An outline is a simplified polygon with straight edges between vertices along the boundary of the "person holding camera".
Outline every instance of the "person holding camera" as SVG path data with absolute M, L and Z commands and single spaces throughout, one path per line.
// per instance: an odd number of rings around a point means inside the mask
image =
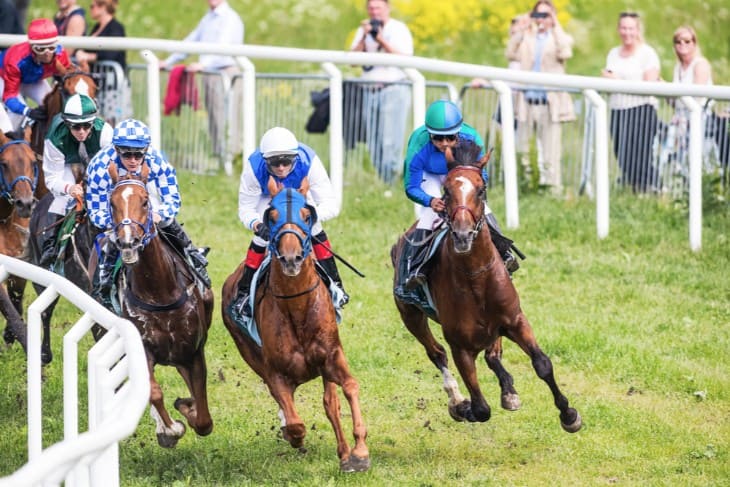
M 363 66 L 362 80 L 364 91 L 362 109 L 366 132 L 367 144 L 371 159 L 380 177 L 387 183 L 391 183 L 402 168 L 402 154 L 406 133 L 406 123 L 411 101 L 409 85 L 403 82 L 407 76 L 402 69 L 392 66 Z M 355 34 L 351 49 L 353 51 L 390 53 L 404 55 L 413 55 L 413 41 L 411 33 L 406 24 L 390 17 L 390 8 L 388 0 L 367 0 L 368 18 L 362 21 Z
M 540 168 L 539 184 L 550 188 L 554 195 L 562 194 L 561 147 L 561 123 L 576 120 L 572 99 L 569 94 L 563 91 L 549 91 L 541 86 L 529 86 L 519 91 L 516 97 L 515 111 L 519 126 L 517 143 L 522 165 L 526 173 L 530 174 L 529 143 L 532 133 L 536 132 L 537 142 L 543 154 L 543 164 Z M 564 31 L 558 20 L 555 7 L 551 0 L 538 0 L 530 12 L 518 18 L 506 50 L 506 57 L 511 61 L 519 62 L 522 70 L 537 72 L 564 74 L 566 61 L 572 56 L 573 38 Z

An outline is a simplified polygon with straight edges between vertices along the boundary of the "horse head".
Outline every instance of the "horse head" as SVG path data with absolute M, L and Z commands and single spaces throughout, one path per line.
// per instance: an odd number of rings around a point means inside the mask
M 113 232 L 111 240 L 121 253 L 122 261 L 125 265 L 134 265 L 139 259 L 139 254 L 149 242 L 154 235 L 154 229 L 152 207 L 146 186 L 149 169 L 148 165 L 143 165 L 139 177 L 131 174 L 119 177 L 117 164 L 112 162 L 108 169 L 113 185 L 109 200 L 113 226 Z
M 312 250 L 312 227 L 317 219 L 316 211 L 311 205 L 307 204 L 306 199 L 299 191 L 289 188 L 283 188 L 273 195 L 270 206 L 264 214 L 264 223 L 268 228 L 270 233 L 269 250 L 282 266 L 285 276 L 294 277 L 298 275 L 306 258 Z
M 485 210 L 484 203 L 486 192 L 486 185 L 482 175 L 482 169 L 488 161 L 491 151 L 480 158 L 481 147 L 473 141 L 461 138 L 455 149 L 447 148 L 445 152 L 448 171 L 443 187 L 445 208 L 445 220 L 451 233 L 454 251 L 458 253 L 466 253 L 470 251 L 474 240 L 485 222 Z
M 31 130 L 29 126 L 24 130 L 22 138 L 14 139 L 8 137 L 0 131 L 0 194 L 18 214 L 22 218 L 29 218 L 34 204 L 34 192 L 36 187 L 38 174 L 38 166 L 36 162 L 36 155 L 30 145 Z

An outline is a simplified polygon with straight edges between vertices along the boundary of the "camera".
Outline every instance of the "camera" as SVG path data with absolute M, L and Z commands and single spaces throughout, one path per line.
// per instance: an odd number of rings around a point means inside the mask
M 371 29 L 370 31 L 370 35 L 374 38 L 376 38 L 379 32 L 383 25 L 383 21 L 376 19 L 371 19 L 370 22 Z
M 546 12 L 540 12 L 533 11 L 530 15 L 531 18 L 535 18 L 536 19 L 541 18 L 543 19 L 548 17 L 550 15 Z

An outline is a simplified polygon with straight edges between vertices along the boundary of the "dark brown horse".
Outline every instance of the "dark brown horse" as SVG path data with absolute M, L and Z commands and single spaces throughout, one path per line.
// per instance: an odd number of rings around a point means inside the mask
M 165 407 L 162 390 L 154 375 L 155 364 L 174 366 L 183 378 L 192 397 L 176 400 L 174 406 L 185 418 L 198 435 L 204 436 L 211 433 L 214 425 L 208 408 L 207 389 L 207 371 L 204 350 L 211 321 L 214 301 L 212 291 L 199 283 L 181 256 L 159 237 L 153 220 L 152 207 L 145 184 L 150 168 L 144 164 L 141 178 L 119 178 L 116 164 L 112 163 L 108 169 L 114 186 L 109 198 L 114 228 L 112 241 L 121 253 L 122 269 L 116 279 L 117 293 L 123 316 L 131 321 L 139 330 L 146 352 L 150 377 L 150 389 L 151 415 L 156 422 L 158 443 L 164 447 L 174 447 L 185 432 L 185 425 L 179 421 L 173 421 Z
M 440 324 L 458 370 L 470 394 L 470 399 L 465 399 L 460 393 L 457 382 L 448 369 L 448 361 L 445 349 L 433 336 L 428 323 L 428 316 L 422 308 L 396 296 L 395 302 L 405 325 L 424 347 L 429 358 L 441 372 L 449 400 L 448 411 L 456 421 L 484 422 L 490 418 L 491 411 L 479 387 L 475 362 L 478 355 L 484 351 L 487 364 L 497 375 L 502 391 L 502 406 L 508 409 L 518 409 L 519 400 L 511 377 L 501 364 L 501 337 L 506 337 L 515 342 L 530 357 L 536 373 L 549 386 L 560 414 L 561 427 L 568 432 L 577 432 L 583 423 L 578 412 L 569 406 L 568 399 L 561 393 L 555 380 L 551 361 L 538 345 L 530 325 L 520 306 L 519 296 L 491 239 L 488 227 L 485 223 L 485 185 L 481 172 L 489 157 L 479 158 L 480 146 L 463 140 L 453 153 L 448 148 L 446 155 L 449 170 L 444 183 L 445 220 L 448 230 L 430 265 L 428 285 L 436 313 L 432 318 Z M 406 235 L 392 248 L 391 257 L 397 276 L 399 259 Z
M 300 193 L 291 189 L 285 189 L 272 198 L 272 205 L 263 219 L 271 231 L 271 265 L 266 278 L 257 289 L 255 296 L 254 318 L 258 326 L 259 344 L 247 333 L 242 331 L 230 317 L 227 310 L 236 293 L 237 283 L 243 272 L 243 262 L 224 283 L 222 305 L 224 322 L 245 361 L 264 380 L 280 409 L 283 437 L 295 448 L 301 447 L 307 430 L 295 409 L 294 392 L 299 385 L 321 376 L 324 384 L 324 409 L 335 433 L 341 472 L 365 471 L 370 467 L 369 453 L 365 441 L 367 433 L 359 405 L 359 385 L 350 372 L 338 333 L 335 311 L 328 291 L 315 268 L 315 261 L 312 255 L 311 227 L 316 221 L 314 210 Z M 349 404 L 352 415 L 355 446 L 350 448 L 340 422 L 340 402 L 336 391 L 339 384 Z
M 0 253 L 24 260 L 28 260 L 28 225 L 34 203 L 34 196 L 39 172 L 36 155 L 30 147 L 30 129 L 25 129 L 22 139 L 11 139 L 0 131 Z M 0 286 L 0 309 L 8 322 L 4 334 L 4 339 L 8 344 L 16 339 L 26 348 L 26 334 L 25 325 L 22 320 L 22 303 L 26 280 L 12 275 L 7 281 L 7 289 Z

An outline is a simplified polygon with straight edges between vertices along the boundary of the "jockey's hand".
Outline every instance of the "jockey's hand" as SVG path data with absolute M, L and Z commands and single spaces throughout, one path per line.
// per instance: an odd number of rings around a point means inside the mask
M 437 213 L 442 213 L 445 209 L 445 204 L 441 198 L 435 197 L 430 200 L 429 206 Z
M 75 198 L 82 198 L 84 195 L 84 191 L 82 186 L 78 184 L 73 184 L 75 185 L 71 185 L 68 189 L 68 195 L 69 195 Z
M 36 121 L 44 121 L 48 119 L 48 114 L 45 108 L 33 108 L 28 111 L 27 116 L 29 118 Z
M 268 242 L 270 238 L 270 230 L 267 225 L 262 224 L 264 223 L 259 223 L 257 227 L 256 227 L 254 231 L 255 235 L 264 240 Z
M 156 225 L 157 224 L 161 221 L 162 221 L 162 217 L 159 213 L 153 212 L 153 221 Z

